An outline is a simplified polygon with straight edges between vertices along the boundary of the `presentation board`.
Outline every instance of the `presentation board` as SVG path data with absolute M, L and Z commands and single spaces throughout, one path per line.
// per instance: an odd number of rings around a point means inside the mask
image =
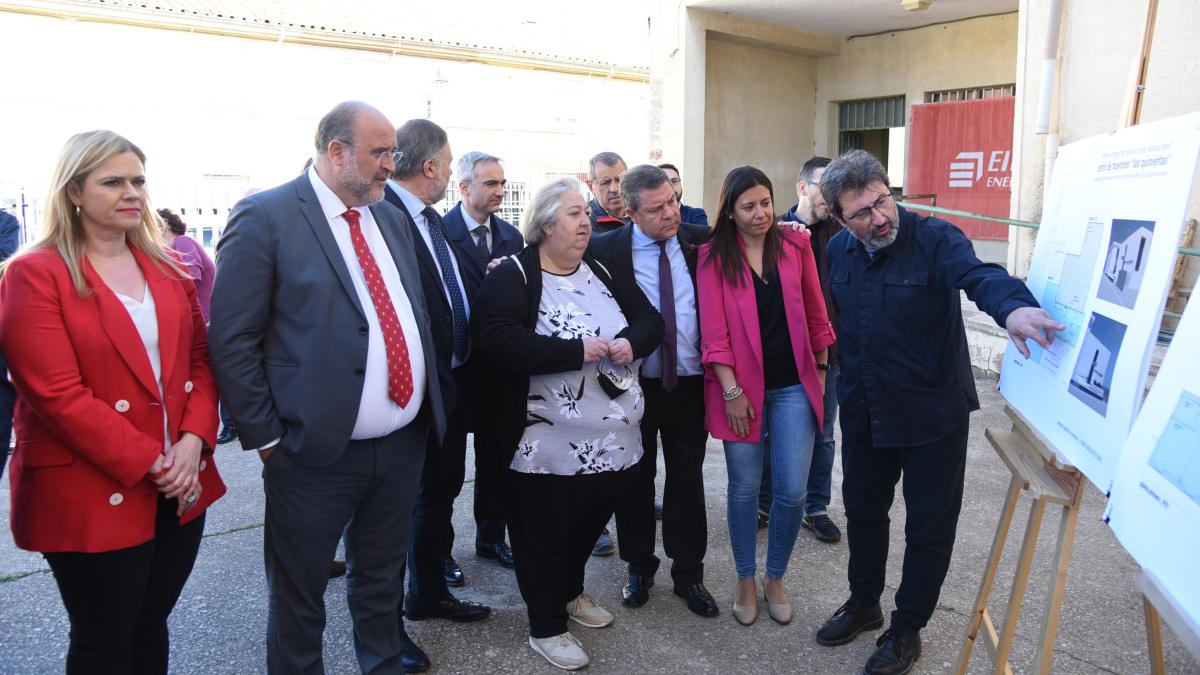
M 1200 358 L 1200 302 L 1192 302 L 1185 311 L 1150 392 L 1120 452 L 1105 518 L 1123 546 L 1143 568 L 1155 576 L 1165 591 L 1188 616 L 1193 625 L 1200 626 L 1200 576 L 1195 573 L 1200 556 Z
M 1046 351 L 1031 342 L 1032 357 L 1026 361 L 1010 342 L 1001 369 L 1000 388 L 1005 398 L 1033 424 L 1065 462 L 1080 469 L 1101 491 L 1109 491 L 1120 451 L 1137 412 L 1171 277 L 1200 149 L 1200 112 L 1124 129 L 1062 146 L 1056 160 L 1027 284 L 1043 308 L 1066 326 Z

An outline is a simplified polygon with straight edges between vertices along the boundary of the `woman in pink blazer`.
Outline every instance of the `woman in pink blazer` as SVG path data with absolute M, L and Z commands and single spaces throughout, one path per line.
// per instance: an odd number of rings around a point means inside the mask
M 823 418 L 822 402 L 828 348 L 835 339 L 827 314 L 808 237 L 775 225 L 771 182 L 759 169 L 747 166 L 732 170 L 722 185 L 716 222 L 710 241 L 700 248 L 697 278 L 701 326 L 702 362 L 706 365 L 705 382 L 706 419 L 710 433 L 724 442 L 729 479 L 727 494 L 729 531 L 739 582 L 732 614 L 742 625 L 751 625 L 757 618 L 755 575 L 757 501 L 765 453 L 771 453 L 773 500 L 770 512 L 764 593 L 771 618 L 784 625 L 792 619 L 792 609 L 781 582 L 801 525 L 813 440 Z
M 193 283 L 179 258 L 163 246 L 156 217 L 147 204 L 143 154 L 134 144 L 107 130 L 74 135 L 66 144 L 53 178 L 40 240 L 0 265 L 0 347 L 7 356 L 17 397 L 14 422 L 18 439 L 10 470 L 12 533 L 17 546 L 42 553 L 51 568 L 70 621 L 70 640 L 65 667 L 66 673 L 166 673 L 168 669 L 168 618 L 194 565 L 203 532 L 205 509 L 226 491 L 212 458 L 217 422 L 216 391 L 206 344 L 206 329 Z

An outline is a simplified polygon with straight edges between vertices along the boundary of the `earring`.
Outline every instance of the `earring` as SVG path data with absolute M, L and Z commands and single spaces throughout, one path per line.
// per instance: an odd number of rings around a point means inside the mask
M 80 215 L 80 207 L 79 205 L 75 205 L 75 216 L 78 218 Z

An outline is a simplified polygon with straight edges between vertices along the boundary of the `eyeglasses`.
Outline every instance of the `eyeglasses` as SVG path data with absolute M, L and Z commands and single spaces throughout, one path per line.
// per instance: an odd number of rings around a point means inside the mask
M 384 158 L 390 158 L 394 166 L 399 164 L 404 155 L 403 151 L 392 149 L 376 149 L 369 152 L 377 161 L 382 162 Z M 344 144 L 350 147 L 359 147 L 355 143 L 342 139 L 338 139 Z
M 892 197 L 891 193 L 886 193 L 879 197 L 873 204 L 862 209 L 851 215 L 843 218 L 847 222 L 862 222 L 868 220 L 871 216 L 872 211 L 877 211 L 883 214 L 883 210 L 888 204 Z

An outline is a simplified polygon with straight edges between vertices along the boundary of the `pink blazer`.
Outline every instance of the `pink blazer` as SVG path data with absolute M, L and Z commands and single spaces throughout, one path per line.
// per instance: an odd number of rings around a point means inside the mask
M 711 367 L 706 368 L 704 387 L 707 427 L 712 436 L 722 440 L 756 442 L 761 440 L 763 402 L 765 397 L 764 366 L 755 292 L 749 265 L 744 265 L 745 283 L 733 286 L 726 281 L 711 253 L 711 242 L 700 247 L 697 279 L 703 365 L 724 364 L 734 369 L 738 384 L 742 387 L 755 412 L 748 438 L 738 437 L 730 427 L 726 417 L 721 385 Z M 815 413 L 819 429 L 823 424 L 823 402 L 814 353 L 828 347 L 836 341 L 828 317 L 809 239 L 786 228 L 782 231 L 784 243 L 777 272 L 785 303 L 785 312 L 800 380 Z

